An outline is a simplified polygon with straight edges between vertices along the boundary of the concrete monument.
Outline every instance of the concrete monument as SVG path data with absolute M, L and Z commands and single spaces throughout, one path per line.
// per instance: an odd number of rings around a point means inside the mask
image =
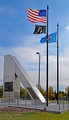
M 28 92 L 32 99 L 38 99 L 42 102 L 45 102 L 45 98 L 43 96 L 34 83 L 24 69 L 21 65 L 19 61 L 18 62 L 17 58 L 11 55 L 6 55 L 4 58 L 4 73 L 3 88 L 4 88 L 3 93 L 3 97 L 6 98 L 10 95 L 11 98 L 17 98 L 17 96 L 20 97 L 20 80 L 21 82 L 25 88 Z

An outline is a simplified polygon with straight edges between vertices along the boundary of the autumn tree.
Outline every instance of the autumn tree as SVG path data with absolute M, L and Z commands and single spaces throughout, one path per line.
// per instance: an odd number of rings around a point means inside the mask
M 53 87 L 51 85 L 48 90 L 48 95 L 49 99 L 53 100 L 54 98 L 55 100 L 55 93 L 53 91 Z
M 45 98 L 46 96 L 46 92 L 40 85 L 40 91 Z

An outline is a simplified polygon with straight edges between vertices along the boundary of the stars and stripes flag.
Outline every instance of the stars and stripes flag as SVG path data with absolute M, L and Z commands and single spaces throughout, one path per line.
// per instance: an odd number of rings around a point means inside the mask
M 28 9 L 28 20 L 34 23 L 41 22 L 46 23 L 46 10 L 33 10 L 28 8 L 27 11 Z

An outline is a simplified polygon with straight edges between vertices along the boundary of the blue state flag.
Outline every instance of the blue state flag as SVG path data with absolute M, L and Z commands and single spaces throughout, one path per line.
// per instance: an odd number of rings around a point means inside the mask
M 51 43 L 56 42 L 56 32 L 53 33 L 48 36 L 48 43 Z M 46 36 L 42 38 L 41 38 L 40 42 L 42 43 L 47 42 L 47 36 Z

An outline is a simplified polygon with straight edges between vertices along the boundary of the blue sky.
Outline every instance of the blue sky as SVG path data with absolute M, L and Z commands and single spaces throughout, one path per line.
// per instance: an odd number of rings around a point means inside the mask
M 0 2 L 0 84 L 3 84 L 3 79 L 4 61 L 4 55 L 11 54 L 17 57 L 17 58 L 20 62 L 24 68 L 28 73 L 34 82 L 37 84 L 38 80 L 38 56 L 36 53 L 37 51 L 40 52 L 41 58 L 41 84 L 44 89 L 46 88 L 45 83 L 46 85 L 46 80 L 45 76 L 46 76 L 45 72 L 46 68 L 46 44 L 41 44 L 40 41 L 41 37 L 43 37 L 46 35 L 44 34 L 38 35 L 34 35 L 33 33 L 35 26 L 35 24 L 27 20 L 27 8 L 36 9 L 36 10 L 41 9 L 46 9 L 48 3 L 49 7 L 49 35 L 57 30 L 57 23 L 59 23 L 59 62 L 60 73 L 59 71 L 60 85 L 60 90 L 65 90 L 65 89 L 69 84 L 69 69 L 68 71 L 69 65 L 69 0 L 28 0 L 11 0 L 4 0 L 0 1 Z M 49 44 L 49 86 L 53 86 L 55 91 L 56 89 L 56 48 L 56 43 L 51 43 L 53 44 Z M 38 23 L 36 24 L 41 24 L 45 25 L 42 23 Z

